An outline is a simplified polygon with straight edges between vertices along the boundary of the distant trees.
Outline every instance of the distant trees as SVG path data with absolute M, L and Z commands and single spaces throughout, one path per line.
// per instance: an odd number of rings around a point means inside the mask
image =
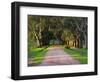
M 28 18 L 28 42 L 33 44 L 33 45 L 37 47 L 41 47 L 47 45 L 51 44 L 50 43 L 50 40 L 58 40 L 60 41 L 68 47 L 73 44 L 73 47 L 81 48 L 85 47 L 83 48 L 87 48 L 87 18 L 85 17 L 63 17 L 57 16 L 59 17 L 55 16 L 35 16 L 29 15 Z

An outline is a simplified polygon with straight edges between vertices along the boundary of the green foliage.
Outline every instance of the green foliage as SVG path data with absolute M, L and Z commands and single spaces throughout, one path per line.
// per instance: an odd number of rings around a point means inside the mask
M 70 49 L 64 48 L 64 51 L 69 54 L 74 58 L 80 61 L 81 64 L 87 64 L 88 62 L 88 60 L 87 49 Z
M 70 40 L 74 37 L 73 36 L 72 32 L 68 29 L 64 29 L 62 34 L 61 38 L 66 41 L 69 40 Z
M 76 46 L 73 47 L 78 47 L 79 49 L 80 45 L 82 48 L 84 45 L 87 46 L 87 18 L 83 17 L 69 17 L 53 16 L 43 16 L 29 15 L 28 18 L 28 42 L 32 42 L 33 40 L 33 44 L 34 48 L 35 46 L 39 47 L 43 46 L 48 45 L 50 44 L 50 40 L 55 39 L 55 40 L 59 40 L 59 41 L 63 43 L 61 44 L 65 44 L 69 47 L 70 47 L 70 43 L 69 42 L 73 40 L 73 42 Z
M 48 48 L 46 47 L 42 47 L 44 48 L 31 48 L 30 52 L 28 54 L 28 59 L 30 59 L 31 58 L 34 63 L 34 65 L 37 65 L 41 63 L 44 58 L 45 55 L 48 50 Z

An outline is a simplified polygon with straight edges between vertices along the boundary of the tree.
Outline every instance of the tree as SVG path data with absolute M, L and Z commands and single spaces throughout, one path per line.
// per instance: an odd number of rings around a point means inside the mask
M 74 43 L 73 41 L 74 46 L 80 48 L 84 46 L 84 44 L 86 49 L 87 47 L 87 18 L 83 17 L 69 17 L 64 19 L 64 24 L 69 30 L 70 29 L 74 37 Z M 71 28 L 69 28 L 69 27 L 70 27 Z
M 31 44 L 33 40 L 33 44 L 37 46 L 38 47 L 43 47 L 41 46 L 49 45 L 50 41 L 51 40 L 56 39 L 54 40 L 58 40 L 67 45 L 68 48 L 70 46 L 70 42 L 73 41 L 73 46 L 79 48 L 87 48 L 87 18 L 85 17 L 69 17 L 53 16 L 35 16 L 29 15 L 28 18 L 28 39 Z
M 35 39 L 31 38 L 34 40 L 36 40 L 37 44 L 38 47 L 42 46 L 42 40 L 41 42 L 42 38 L 42 31 L 44 30 L 45 24 L 45 19 L 43 17 L 35 16 L 29 16 L 28 19 L 28 26 L 29 32 L 27 33 L 31 33 L 34 38 Z
M 61 38 L 62 38 L 62 39 L 65 43 L 67 48 L 71 47 L 69 46 L 69 42 L 72 40 L 73 36 L 73 35 L 69 29 L 65 28 L 63 31 Z

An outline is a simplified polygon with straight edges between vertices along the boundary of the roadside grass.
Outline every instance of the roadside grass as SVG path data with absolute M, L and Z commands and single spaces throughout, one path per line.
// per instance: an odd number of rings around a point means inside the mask
M 44 58 L 45 55 L 48 50 L 48 48 L 47 47 L 44 47 L 40 48 L 35 48 L 31 49 L 31 50 L 28 54 L 28 58 L 31 59 L 32 63 L 35 65 L 37 65 L 41 63 Z
M 84 48 L 80 49 L 70 49 L 64 48 L 64 51 L 70 55 L 75 59 L 79 61 L 80 61 L 81 64 L 87 64 L 88 62 L 88 60 L 87 49 L 82 49 Z

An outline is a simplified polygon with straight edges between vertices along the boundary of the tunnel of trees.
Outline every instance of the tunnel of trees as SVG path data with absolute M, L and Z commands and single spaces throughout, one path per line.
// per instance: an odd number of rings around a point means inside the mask
M 76 48 L 87 48 L 87 29 L 88 25 L 87 27 L 88 22 L 86 21 L 88 21 L 87 17 L 69 17 L 65 16 L 67 17 L 61 16 L 42 16 L 32 15 L 28 15 L 28 46 L 36 47 L 40 47 L 45 46 L 52 44 L 66 45 L 67 48 L 73 47 Z

